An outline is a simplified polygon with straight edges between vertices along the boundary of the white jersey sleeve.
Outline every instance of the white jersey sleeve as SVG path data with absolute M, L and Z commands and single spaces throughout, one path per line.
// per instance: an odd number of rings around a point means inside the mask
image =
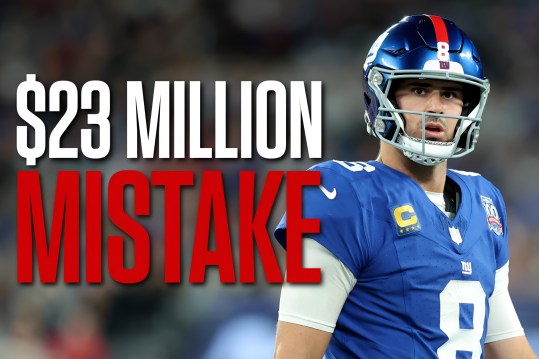
M 279 320 L 301 325 L 333 333 L 340 312 L 350 292 L 356 284 L 356 279 L 350 270 L 336 257 L 327 249 L 313 239 L 305 238 L 303 243 L 304 251 L 304 267 L 321 268 L 321 283 L 311 284 L 296 284 L 284 283 L 281 292 L 279 312 Z
M 524 335 L 524 331 L 522 327 L 509 294 L 508 287 L 509 279 L 508 275 L 509 271 L 509 262 L 496 271 L 495 280 L 495 285 L 493 293 L 489 299 L 490 309 L 485 343 L 487 343 Z

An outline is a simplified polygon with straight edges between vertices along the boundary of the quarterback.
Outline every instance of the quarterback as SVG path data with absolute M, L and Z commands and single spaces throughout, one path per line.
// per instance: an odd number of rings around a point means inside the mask
M 447 159 L 464 156 L 473 151 L 479 136 L 483 110 L 489 93 L 489 83 L 483 73 L 479 54 L 468 36 L 450 20 L 430 15 L 407 16 L 383 33 L 372 45 L 363 68 L 365 116 L 368 132 L 381 141 L 379 155 L 375 160 L 362 162 L 330 161 L 314 166 L 312 170 L 321 172 L 321 186 L 306 189 L 304 195 L 304 217 L 320 218 L 320 232 L 304 239 L 304 266 L 322 268 L 322 283 L 315 285 L 284 284 L 281 295 L 275 350 L 276 358 L 425 358 L 536 358 L 526 338 L 508 291 L 509 260 L 507 219 L 504 201 L 498 189 L 479 174 L 447 169 Z M 286 248 L 286 215 L 275 231 L 276 239 Z

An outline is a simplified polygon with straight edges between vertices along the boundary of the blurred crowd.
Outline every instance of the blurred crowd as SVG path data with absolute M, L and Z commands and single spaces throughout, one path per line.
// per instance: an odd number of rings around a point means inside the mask
M 25 0 L 0 2 L 0 194 L 0 358 L 190 358 L 213 359 L 271 358 L 280 287 L 267 284 L 260 266 L 256 285 L 220 285 L 217 270 L 209 269 L 206 285 L 191 285 L 186 282 L 199 197 L 196 188 L 182 192 L 182 285 L 163 284 L 163 192 L 152 189 L 152 215 L 141 220 L 152 236 L 152 273 L 144 283 L 130 286 L 115 283 L 104 268 L 105 282 L 99 285 L 67 285 L 60 283 L 53 285 L 19 285 L 16 279 L 17 234 L 16 227 L 16 171 L 29 169 L 16 152 L 16 126 L 25 124 L 16 113 L 16 88 L 32 72 L 47 86 L 58 80 L 70 80 L 79 87 L 89 80 L 103 80 L 112 88 L 112 150 L 106 160 L 38 160 L 49 221 L 58 170 L 69 169 L 83 171 L 102 170 L 106 181 L 114 172 L 127 168 L 142 171 L 182 169 L 195 171 L 195 184 L 202 170 L 217 169 L 224 173 L 233 246 L 237 251 L 237 184 L 239 170 L 255 170 L 261 185 L 268 170 L 306 169 L 314 160 L 195 160 L 127 160 L 125 153 L 126 81 L 143 80 L 150 97 L 154 80 L 200 80 L 203 85 L 203 145 L 210 147 L 214 138 L 212 93 L 214 81 L 225 80 L 228 84 L 228 117 L 231 146 L 239 147 L 240 81 L 278 80 L 287 85 L 291 80 L 323 81 L 323 159 L 366 160 L 376 156 L 378 142 L 367 136 L 363 122 L 362 65 L 370 45 L 384 29 L 407 14 L 432 13 L 454 20 L 473 39 L 480 52 L 492 90 L 484 116 L 479 144 L 475 152 L 463 159 L 452 161 L 449 167 L 482 173 L 504 192 L 509 215 L 511 263 L 510 284 L 513 299 L 534 348 L 539 352 L 539 146 L 539 119 L 537 113 L 539 73 L 539 2 L 531 0 L 507 1 L 495 0 L 470 2 L 462 0 L 448 2 L 380 0 L 229 0 L 153 0 Z M 79 147 L 80 129 L 86 127 L 84 115 L 72 122 L 63 145 Z M 268 228 L 271 234 L 284 209 L 282 194 L 275 206 Z M 104 236 L 122 233 L 108 222 L 105 212 Z M 58 118 L 50 115 L 46 127 L 51 130 Z M 284 251 L 275 245 L 282 265 Z

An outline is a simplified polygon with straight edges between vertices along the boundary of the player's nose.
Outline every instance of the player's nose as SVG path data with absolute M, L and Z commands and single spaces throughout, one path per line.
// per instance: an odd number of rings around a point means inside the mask
M 425 112 L 435 113 L 439 114 L 443 114 L 443 105 L 442 96 L 440 92 L 438 91 L 433 91 L 428 97 L 426 105 Z

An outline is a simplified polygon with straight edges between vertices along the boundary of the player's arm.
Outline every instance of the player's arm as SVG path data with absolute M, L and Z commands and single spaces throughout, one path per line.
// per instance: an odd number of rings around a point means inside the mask
M 522 359 L 537 359 L 537 357 L 534 353 L 530 345 L 525 336 L 520 336 L 489 343 L 485 344 L 485 359 L 503 359 L 507 358 Z
M 306 267 L 321 268 L 322 278 L 321 283 L 311 284 L 284 284 L 281 293 L 275 348 L 275 358 L 280 359 L 292 358 L 297 359 L 322 359 L 331 337 L 341 310 L 350 292 L 355 285 L 356 279 L 349 269 L 327 249 L 313 239 L 306 238 L 303 245 L 304 249 L 304 263 Z
M 485 348 L 485 359 L 502 359 L 506 358 L 525 359 L 530 359 L 537 358 L 526 338 L 510 296 L 508 289 L 509 277 L 509 262 L 496 271 L 495 284 L 494 292 L 489 299 L 490 313 L 488 321 L 487 334 Z
M 297 324 L 279 321 L 277 326 L 277 330 L 275 352 L 274 358 L 279 359 L 322 359 L 332 335 L 332 333 Z

